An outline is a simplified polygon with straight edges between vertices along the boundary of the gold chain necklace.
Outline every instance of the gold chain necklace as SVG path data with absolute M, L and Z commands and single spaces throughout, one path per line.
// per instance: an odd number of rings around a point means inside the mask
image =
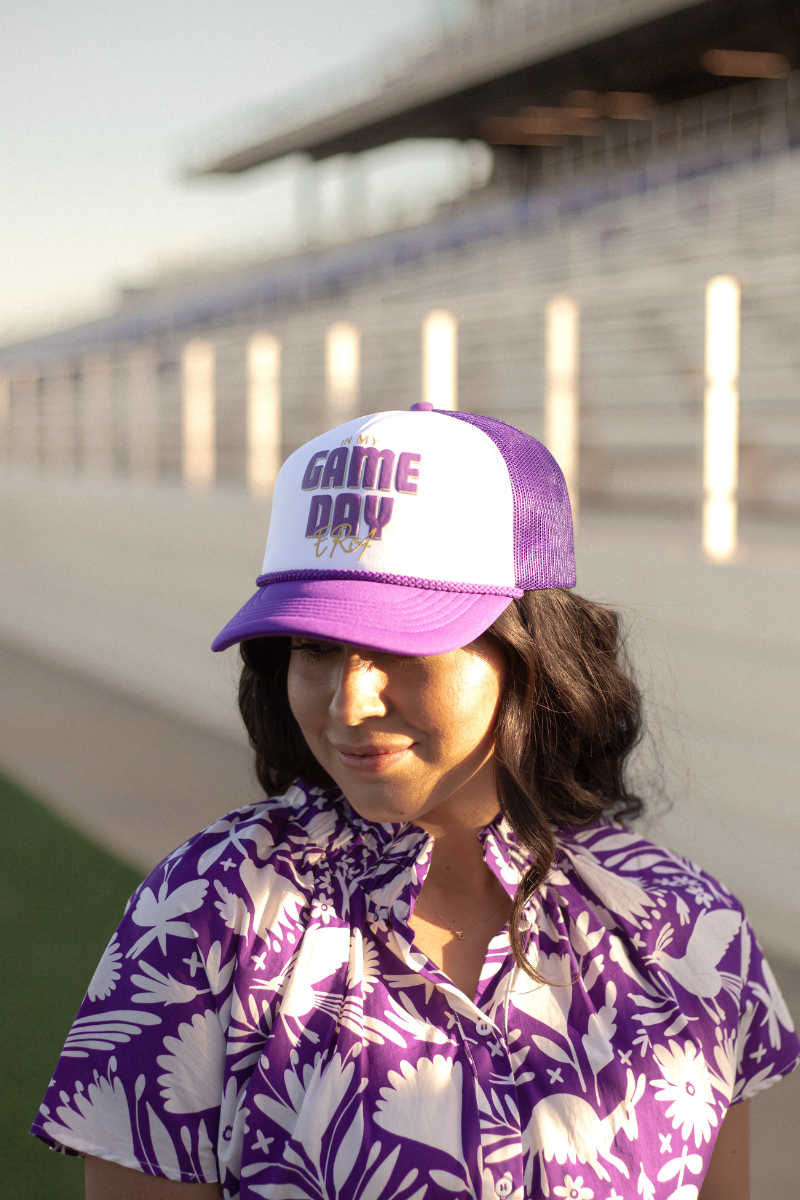
M 444 917 L 433 904 L 428 897 L 421 894 L 419 899 L 424 899 L 425 902 L 432 911 L 443 923 L 451 928 L 456 936 L 461 940 L 465 940 L 467 934 L 487 923 L 498 913 L 505 904 L 511 904 L 507 897 L 484 919 L 465 930 L 459 930 L 454 928 L 451 922 Z

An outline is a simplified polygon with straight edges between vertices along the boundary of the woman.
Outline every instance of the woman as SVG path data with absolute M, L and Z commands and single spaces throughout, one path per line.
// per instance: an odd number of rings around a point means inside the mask
M 544 446 L 500 421 L 420 407 L 361 418 L 310 442 L 286 461 L 276 485 L 266 556 L 258 591 L 215 640 L 215 650 L 242 642 L 240 704 L 268 800 L 233 812 L 171 854 L 137 891 L 95 974 L 33 1129 L 52 1146 L 85 1156 L 88 1200 L 200 1196 L 383 1200 L 437 1200 L 449 1196 L 637 1200 L 747 1200 L 748 1098 L 796 1066 L 800 1047 L 779 990 L 734 896 L 695 866 L 629 832 L 619 821 L 638 815 L 642 802 L 625 787 L 624 766 L 640 732 L 639 695 L 623 667 L 616 615 L 575 595 L 571 521 L 564 479 Z

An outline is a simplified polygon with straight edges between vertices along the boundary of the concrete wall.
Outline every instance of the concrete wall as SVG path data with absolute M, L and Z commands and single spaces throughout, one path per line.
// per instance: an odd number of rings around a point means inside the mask
M 761 939 L 781 957 L 800 962 L 800 806 L 797 801 L 800 772 L 800 556 L 718 567 L 699 561 L 687 530 L 585 521 L 579 549 L 579 588 L 587 596 L 625 604 L 635 664 L 646 694 L 654 738 L 639 767 L 646 793 L 655 797 L 648 831 L 706 866 L 745 900 Z M 267 509 L 230 490 L 197 497 L 176 488 L 74 479 L 48 480 L 6 471 L 0 478 L 0 640 L 70 668 L 197 726 L 243 741 L 235 710 L 236 653 L 210 654 L 210 639 L 252 591 L 267 530 Z M 652 747 L 663 760 L 663 773 L 652 776 Z M 664 813 L 664 795 L 673 807 Z
M 63 479 L 44 480 L 7 474 L 0 478 L 0 639 L 82 673 L 199 725 L 244 740 L 234 703 L 235 673 L 234 655 L 211 655 L 211 639 L 255 589 L 268 528 L 269 508 L 238 492 L 216 492 L 213 497 L 190 495 L 178 487 Z
M 638 766 L 644 794 L 653 798 L 645 827 L 654 836 L 701 864 L 744 900 L 760 939 L 800 964 L 800 672 L 800 561 L 767 560 L 757 564 L 711 565 L 662 539 L 624 529 L 585 530 L 578 566 L 578 588 L 588 596 L 621 605 L 628 623 L 633 664 L 645 696 L 650 733 Z

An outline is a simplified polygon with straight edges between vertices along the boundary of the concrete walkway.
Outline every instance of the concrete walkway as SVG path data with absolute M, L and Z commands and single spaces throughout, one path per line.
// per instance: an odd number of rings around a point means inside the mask
M 251 754 L 242 743 L 200 728 L 0 643 L 0 767 L 50 804 L 55 811 L 120 856 L 146 870 L 187 837 L 222 814 L 259 796 L 251 767 Z M 797 1196 L 800 1173 L 800 1071 L 753 1100 L 753 1200 L 775 1200 Z M 791 1011 L 800 1015 L 800 969 L 772 959 L 772 965 Z
M 0 643 L 0 767 L 46 802 L 65 819 L 135 866 L 147 871 L 184 840 L 226 812 L 256 798 L 260 791 L 252 773 L 252 754 L 246 744 L 202 728 Z

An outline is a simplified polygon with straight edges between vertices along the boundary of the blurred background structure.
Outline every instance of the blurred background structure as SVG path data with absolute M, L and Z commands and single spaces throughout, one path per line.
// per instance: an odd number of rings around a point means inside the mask
M 562 463 L 578 514 L 579 590 L 623 606 L 655 736 L 639 765 L 645 793 L 657 792 L 648 832 L 702 863 L 742 897 L 791 997 L 800 997 L 800 700 L 800 16 L 790 0 L 480 0 L 440 6 L 435 30 L 360 69 L 193 136 L 181 165 L 193 187 L 257 171 L 280 185 L 284 216 L 257 252 L 209 256 L 126 287 L 114 310 L 0 347 L 0 669 L 3 675 L 0 762 L 74 825 L 128 862 L 146 869 L 196 828 L 255 794 L 234 702 L 236 654 L 210 657 L 211 638 L 253 589 L 268 524 L 270 487 L 281 461 L 304 441 L 353 415 L 430 400 L 437 406 L 491 414 L 544 439 Z M 798 1173 L 788 1135 L 799 1092 L 794 1080 L 761 1101 L 755 1197 L 789 1193 Z

